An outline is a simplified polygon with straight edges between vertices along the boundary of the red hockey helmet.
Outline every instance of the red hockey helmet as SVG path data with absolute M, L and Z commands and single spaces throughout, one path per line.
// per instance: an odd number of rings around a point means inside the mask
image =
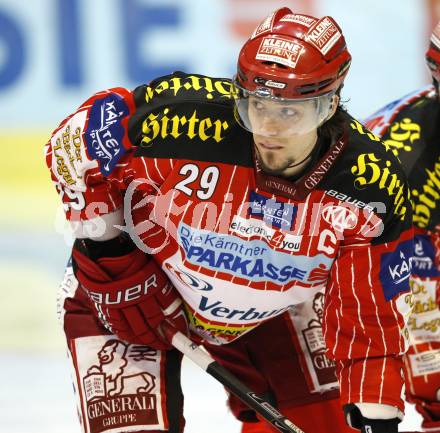
M 308 15 L 295 14 L 288 8 L 282 8 L 275 11 L 260 24 L 242 48 L 239 55 L 237 73 L 234 79 L 236 94 L 235 99 L 239 123 L 251 132 L 257 132 L 248 113 L 252 110 L 249 98 L 263 103 L 280 117 L 290 112 L 299 120 L 297 108 L 302 101 L 307 101 L 310 109 L 312 99 L 315 107 L 315 119 L 310 122 L 295 122 L 294 117 L 286 118 L 285 126 L 290 125 L 283 129 L 285 136 L 306 132 L 319 126 L 328 119 L 331 108 L 331 98 L 341 86 L 350 66 L 351 59 L 341 29 L 331 17 L 327 16 L 319 19 Z M 272 110 L 276 101 L 280 104 L 280 108 Z M 269 107 L 267 100 L 271 100 Z
M 426 54 L 426 58 L 427 64 L 431 72 L 433 79 L 438 83 L 440 83 L 440 21 L 435 28 L 431 36 L 430 41 L 430 45 Z

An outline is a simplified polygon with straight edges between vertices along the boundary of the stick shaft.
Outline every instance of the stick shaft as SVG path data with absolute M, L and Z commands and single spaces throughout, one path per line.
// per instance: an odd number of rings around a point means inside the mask
M 236 377 L 212 358 L 209 354 L 179 331 L 176 331 L 167 321 L 162 326 L 162 330 L 172 345 L 204 370 L 250 407 L 281 432 L 286 433 L 304 433 L 302 430 L 290 421 L 279 412 L 267 401 L 253 392 Z

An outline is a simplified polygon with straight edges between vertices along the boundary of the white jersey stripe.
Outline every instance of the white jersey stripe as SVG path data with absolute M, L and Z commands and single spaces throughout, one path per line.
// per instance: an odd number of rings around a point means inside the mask
M 387 352 L 387 347 L 385 335 L 383 327 L 381 323 L 378 307 L 373 289 L 373 287 L 371 279 L 371 272 L 369 272 L 368 275 L 368 283 L 370 287 L 370 292 L 375 309 L 376 318 L 379 328 L 381 332 L 382 340 L 384 348 L 384 354 L 388 353 Z M 369 264 L 369 268 L 372 269 L 372 265 L 371 248 L 369 248 L 368 252 Z
M 354 266 L 355 268 L 355 263 L 353 255 L 353 251 L 351 251 L 351 266 L 352 286 L 352 291 L 357 303 L 357 310 L 359 322 L 364 332 L 365 332 L 365 328 L 361 315 L 361 307 L 359 299 L 356 293 L 355 284 L 356 279 L 355 278 L 355 271 Z
M 385 371 L 386 367 L 387 357 L 384 357 L 382 363 L 381 378 L 381 382 L 379 395 L 379 399 L 378 403 L 382 403 L 382 399 L 383 391 L 385 380 Z
M 157 162 L 157 158 L 154 158 L 154 165 L 156 169 L 158 174 L 163 182 L 165 179 L 160 170 Z
M 366 369 L 368 357 L 370 351 L 371 343 L 371 338 L 369 338 L 369 342 L 366 354 L 364 359 L 363 360 L 362 365 L 363 363 L 362 370 L 362 374 L 360 384 L 360 402 L 363 402 L 363 390 L 365 378 Z

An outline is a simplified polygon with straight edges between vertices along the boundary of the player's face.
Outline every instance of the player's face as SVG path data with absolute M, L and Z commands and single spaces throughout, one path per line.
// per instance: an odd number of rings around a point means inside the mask
M 245 129 L 253 134 L 257 155 L 263 170 L 273 175 L 289 177 L 297 172 L 306 164 L 307 158 L 316 144 L 318 128 L 332 116 L 336 110 L 338 103 L 338 96 L 331 92 L 317 96 L 298 98 L 282 98 L 274 96 L 272 89 L 260 88 L 250 91 L 242 87 L 234 80 L 233 92 L 236 118 L 239 124 Z
M 251 125 L 258 156 L 263 169 L 267 172 L 274 175 L 288 175 L 289 167 L 303 160 L 312 150 L 317 138 L 317 119 L 316 102 L 312 100 L 295 103 L 281 103 L 250 96 L 248 116 Z

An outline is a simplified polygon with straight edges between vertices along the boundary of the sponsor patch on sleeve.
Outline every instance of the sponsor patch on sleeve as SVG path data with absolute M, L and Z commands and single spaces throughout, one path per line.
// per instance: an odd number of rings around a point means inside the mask
M 129 111 L 127 105 L 119 95 L 113 93 L 103 98 L 96 100 L 90 110 L 88 126 L 85 132 L 85 140 L 87 144 L 87 149 L 90 156 L 99 162 L 100 171 L 105 175 L 109 175 L 119 160 L 126 151 L 122 143 L 124 135 L 124 128 L 122 124 L 122 119 L 127 116 Z
M 73 115 L 66 123 L 63 127 L 56 131 L 51 139 L 52 152 L 52 172 L 63 185 L 78 190 L 85 190 L 85 186 L 83 176 L 84 171 L 97 165 L 97 161 L 90 161 L 86 154 L 82 137 L 83 130 L 86 120 L 86 110 L 81 110 Z
M 398 244 L 395 250 L 392 252 L 382 254 L 380 260 L 380 272 L 379 274 L 386 300 L 388 301 L 395 297 L 398 293 L 402 292 L 409 291 L 409 279 L 411 272 L 411 265 L 414 248 L 413 240 L 408 240 Z
M 430 239 L 428 235 L 415 235 L 415 252 L 414 256 L 412 260 L 412 273 L 420 277 L 436 277 L 440 276 L 440 272 L 435 265 L 435 251 L 434 246 Z
M 146 346 L 130 344 L 109 336 L 93 336 L 74 339 L 73 344 L 72 359 L 76 370 L 77 386 L 80 404 L 79 411 L 85 431 L 99 433 L 110 432 L 133 431 L 166 430 L 162 400 L 164 388 L 161 378 L 161 352 Z

